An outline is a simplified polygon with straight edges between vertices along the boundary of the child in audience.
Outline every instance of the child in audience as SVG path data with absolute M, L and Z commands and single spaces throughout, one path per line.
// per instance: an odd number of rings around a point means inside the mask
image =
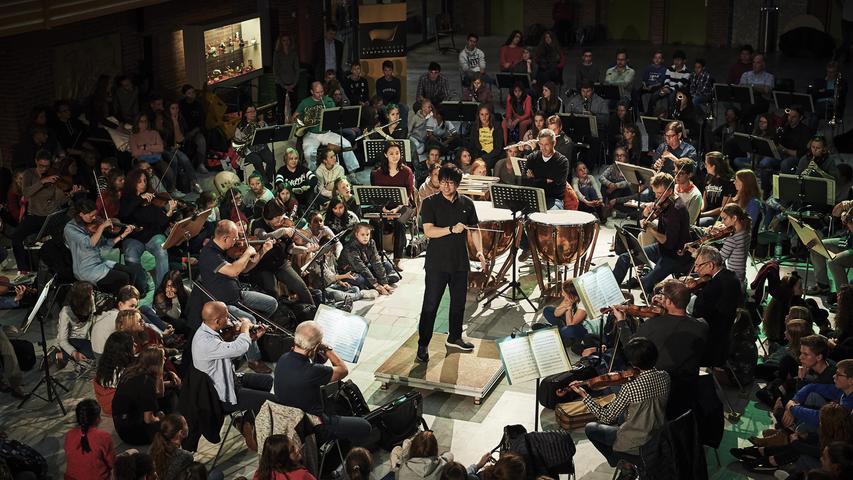
M 391 453 L 391 461 L 392 469 L 395 473 L 396 480 L 410 480 L 437 479 L 446 465 L 453 461 L 453 454 L 447 451 L 439 456 L 437 439 L 432 431 L 423 431 L 418 433 L 410 440 L 405 440 L 402 445 L 394 448 Z
M 188 426 L 184 417 L 179 414 L 168 414 L 160 423 L 160 431 L 154 435 L 149 452 L 154 462 L 159 480 L 178 480 L 183 472 L 192 467 L 194 462 L 192 453 L 181 448 L 182 441 L 188 436 Z M 214 470 L 205 476 L 205 480 L 221 480 L 225 477 L 220 470 Z
M 344 469 L 349 480 L 369 480 L 372 478 L 371 473 L 373 469 L 373 460 L 370 451 L 361 447 L 357 447 L 350 450 L 345 460 Z
M 322 159 L 321 164 L 316 171 L 316 175 L 318 179 L 318 188 L 320 193 L 325 201 L 330 200 L 333 194 L 335 181 L 339 178 L 345 177 L 345 173 L 344 169 L 338 162 L 335 152 L 329 148 L 321 149 L 319 157 Z
M 359 222 L 358 216 L 348 208 L 345 202 L 340 197 L 334 197 L 329 202 L 323 220 L 325 225 L 330 228 L 335 235 L 339 234 L 345 230 L 352 227 Z M 350 232 L 346 237 L 352 236 Z
M 277 434 L 267 437 L 262 452 L 258 467 L 252 480 L 317 480 L 301 463 L 302 457 L 301 451 L 289 439 L 287 435 Z
M 285 215 L 292 220 L 298 218 L 299 203 L 292 195 L 290 186 L 286 183 L 277 187 L 279 189 L 276 200 L 285 210 Z
M 86 399 L 78 403 L 75 412 L 77 426 L 73 428 L 65 435 L 64 446 L 66 461 L 66 469 L 64 479 L 69 480 L 110 480 L 116 457 L 115 449 L 110 433 L 96 427 L 100 424 L 101 410 L 97 401 L 90 399 Z
M 397 283 L 400 278 L 389 261 L 380 259 L 375 243 L 371 239 L 371 226 L 366 223 L 358 223 L 354 228 L 354 239 L 345 246 L 339 261 L 340 271 L 347 273 L 351 272 L 355 274 L 352 278 L 352 283 L 364 290 L 375 289 L 382 295 L 390 295 L 394 290 L 393 284 Z
M 134 350 L 134 342 L 131 332 L 113 332 L 108 338 L 105 344 L 103 353 L 100 357 L 93 381 L 93 387 L 96 398 L 105 416 L 112 416 L 112 401 L 122 372 L 135 361 Z
M 77 363 L 93 360 L 94 356 L 90 339 L 90 330 L 92 326 L 91 315 L 94 309 L 94 287 L 90 282 L 78 281 L 72 285 L 67 296 L 67 305 L 60 310 L 58 317 L 58 324 L 57 341 L 64 353 L 70 355 Z

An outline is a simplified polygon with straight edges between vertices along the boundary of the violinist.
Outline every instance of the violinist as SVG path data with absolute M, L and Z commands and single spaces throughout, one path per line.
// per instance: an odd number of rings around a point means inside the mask
M 117 168 L 113 168 L 106 174 L 106 187 L 96 199 L 96 207 L 99 212 L 105 212 L 111 218 L 117 218 L 119 214 L 121 194 L 124 188 L 125 180 L 125 175 L 123 171 Z
M 28 237 L 39 232 L 48 215 L 61 209 L 62 205 L 67 201 L 67 194 L 56 185 L 61 176 L 50 173 L 53 158 L 51 153 L 46 150 L 39 150 L 36 154 L 35 160 L 36 166 L 24 172 L 22 182 L 22 194 L 27 200 L 27 211 L 12 237 L 12 247 L 19 271 L 32 271 L 37 266 L 31 265 L 30 257 L 24 247 L 24 240 Z
M 751 237 L 751 219 L 744 209 L 735 203 L 729 203 L 720 210 L 720 218 L 722 226 L 707 227 L 705 237 L 699 241 L 717 237 L 724 238 L 720 250 L 725 261 L 725 267 L 735 273 L 739 281 L 743 284 L 746 276 L 746 266 Z M 694 253 L 696 248 L 687 247 Z
M 276 202 L 269 202 L 264 205 L 262 218 L 253 220 L 249 230 L 260 240 L 275 240 L 269 252 L 262 258 L 251 272 L 250 277 L 263 291 L 270 295 L 277 296 L 277 281 L 284 283 L 289 292 L 297 294 L 300 303 L 314 305 L 313 299 L 304 281 L 293 267 L 291 260 L 291 254 L 296 253 L 315 252 L 319 246 L 313 242 L 306 241 L 304 234 L 301 235 L 300 245 L 295 245 L 294 240 L 299 234 L 285 215 L 283 207 Z
M 641 278 L 643 290 L 648 294 L 654 285 L 671 274 L 681 274 L 689 271 L 692 258 L 688 255 L 679 255 L 679 251 L 690 238 L 688 212 L 683 202 L 673 195 L 674 180 L 671 174 L 660 172 L 651 178 L 651 185 L 657 199 L 656 204 L 647 206 L 643 211 L 643 219 L 641 226 L 654 237 L 655 243 L 644 247 L 645 254 L 655 265 L 651 271 Z M 631 265 L 631 257 L 627 251 L 619 256 L 614 269 L 614 276 L 618 282 L 622 283 Z M 632 278 L 622 288 L 638 288 L 639 284 Z M 648 219 L 652 213 L 656 213 L 657 225 L 653 225 Z
M 155 270 L 154 281 L 155 285 L 160 285 L 168 270 L 168 253 L 162 246 L 166 239 L 167 228 L 177 208 L 177 203 L 174 199 L 166 201 L 165 208 L 155 205 L 155 195 L 152 191 L 148 176 L 141 169 L 133 169 L 127 176 L 120 202 L 119 217 L 123 222 L 141 227 L 130 234 L 123 246 L 126 262 L 140 264 L 142 254 L 147 250 L 155 259 Z
M 691 297 L 690 291 L 682 281 L 675 279 L 667 279 L 657 285 L 653 297 L 652 304 L 665 308 L 665 313 L 648 319 L 637 328 L 636 332 L 632 334 L 624 311 L 626 307 L 618 305 L 613 307 L 613 313 L 619 332 L 619 337 L 623 346 L 633 337 L 643 337 L 653 341 L 659 354 L 655 366 L 659 369 L 668 372 L 672 380 L 672 393 L 668 408 L 668 412 L 680 414 L 692 407 L 692 395 L 695 389 L 701 363 L 708 340 L 708 324 L 703 320 L 699 320 L 687 315 L 686 309 Z
M 92 282 L 100 290 L 116 294 L 123 287 L 130 284 L 135 285 L 144 296 L 147 291 L 147 276 L 139 262 L 124 265 L 110 260 L 104 260 L 101 255 L 101 248 L 105 246 L 114 246 L 126 239 L 133 230 L 133 226 L 127 226 L 109 239 L 104 234 L 112 235 L 113 221 L 98 218 L 98 212 L 93 201 L 87 198 L 76 199 L 70 211 L 73 220 L 65 224 L 63 235 L 66 245 L 71 252 L 74 276 L 77 280 Z
M 825 303 L 835 304 L 836 293 L 832 291 L 827 270 L 832 274 L 837 293 L 843 286 L 848 284 L 848 270 L 853 264 L 853 244 L 850 240 L 853 229 L 853 201 L 846 200 L 838 203 L 834 206 L 831 213 L 833 217 L 840 217 L 840 223 L 843 231 L 840 235 L 823 239 L 822 241 L 826 249 L 835 254 L 832 260 L 828 260 L 819 254 L 809 244 L 811 261 L 815 267 L 816 284 L 806 290 L 806 295 L 823 295 L 830 301 L 824 300 Z
M 203 322 L 193 337 L 191 347 L 193 366 L 208 376 L 216 389 L 219 399 L 225 412 L 233 412 L 239 410 L 250 410 L 256 413 L 266 400 L 274 400 L 274 395 L 269 393 L 273 385 L 273 377 L 267 374 L 245 373 L 238 380 L 234 367 L 234 359 L 251 352 L 256 340 L 265 333 L 263 329 L 257 330 L 253 336 L 250 332 L 253 327 L 252 322 L 246 318 L 239 319 L 239 323 L 236 327 L 239 333 L 233 341 L 225 341 L 220 332 L 230 323 L 229 308 L 221 301 L 210 301 L 204 304 L 201 315 Z
M 694 271 L 702 277 L 710 278 L 704 285 L 695 292 L 696 298 L 693 306 L 692 315 L 696 318 L 702 318 L 707 322 L 709 329 L 709 344 L 715 347 L 707 349 L 702 365 L 716 367 L 724 366 L 728 357 L 728 352 L 731 328 L 735 320 L 737 309 L 743 296 L 742 289 L 742 283 L 735 273 L 724 265 L 723 259 L 725 255 L 719 250 L 711 246 L 703 246 L 698 251 Z
M 590 441 L 601 453 L 612 467 L 618 466 L 616 452 L 639 456 L 639 449 L 666 423 L 666 410 L 671 384 L 669 373 L 656 369 L 659 355 L 658 347 L 652 341 L 643 337 L 636 337 L 625 343 L 623 352 L 628 364 L 639 371 L 639 374 L 622 386 L 614 401 L 602 407 L 581 387 L 579 380 L 569 385 L 581 398 L 588 411 L 594 414 L 597 421 L 588 423 L 585 427 L 585 434 Z M 619 460 L 618 465 L 624 476 L 619 478 L 636 478 L 630 475 L 636 468 L 625 460 Z M 615 425 L 624 414 L 625 420 L 621 424 Z
M 241 291 L 238 278 L 241 274 L 251 271 L 273 247 L 273 240 L 267 240 L 258 252 L 252 245 L 246 245 L 243 254 L 236 259 L 227 257 L 227 251 L 236 245 L 243 236 L 234 222 L 226 219 L 218 222 L 214 234 L 213 240 L 208 242 L 201 250 L 198 263 L 199 275 L 199 282 L 215 300 L 227 303 L 229 312 L 236 317 L 254 319 L 253 311 L 266 317 L 270 316 L 278 309 L 278 303 L 275 298 L 264 293 L 252 291 Z M 260 351 L 254 342 L 248 350 L 249 368 L 258 373 L 270 373 L 271 369 L 260 361 Z

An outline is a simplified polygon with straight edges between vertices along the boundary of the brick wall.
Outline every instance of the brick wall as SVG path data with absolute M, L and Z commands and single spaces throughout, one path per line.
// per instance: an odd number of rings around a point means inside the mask
M 725 47 L 729 46 L 729 25 L 731 12 L 729 0 L 709 0 L 708 6 L 707 27 L 706 33 L 707 45 L 711 47 Z
M 662 45 L 666 39 L 666 0 L 651 0 L 649 8 L 649 40 L 654 45 Z

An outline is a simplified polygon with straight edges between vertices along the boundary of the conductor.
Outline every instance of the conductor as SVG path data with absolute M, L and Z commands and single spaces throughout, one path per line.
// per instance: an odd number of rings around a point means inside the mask
M 469 198 L 458 194 L 457 189 L 462 177 L 462 171 L 454 165 L 444 165 L 438 175 L 440 191 L 424 199 L 421 208 L 421 216 L 424 232 L 429 239 L 425 263 L 425 289 L 419 326 L 419 339 L 416 357 L 419 362 L 427 363 L 429 359 L 428 347 L 432 337 L 437 311 L 445 289 L 448 285 L 450 290 L 449 334 L 445 344 L 450 350 L 473 351 L 474 345 L 462 339 L 462 325 L 467 293 L 468 275 L 470 268 L 466 229 L 471 229 L 472 239 L 477 250 L 476 257 L 485 271 L 486 261 L 482 249 L 482 239 L 477 227 L 479 222 L 473 201 Z

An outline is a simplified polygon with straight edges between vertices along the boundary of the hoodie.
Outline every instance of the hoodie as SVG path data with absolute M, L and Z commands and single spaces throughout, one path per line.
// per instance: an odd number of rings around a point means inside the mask
M 437 457 L 430 457 L 410 458 L 403 463 L 396 475 L 396 480 L 438 480 L 441 476 L 441 472 L 444 466 L 453 460 L 453 456 L 451 452 L 447 452 Z

